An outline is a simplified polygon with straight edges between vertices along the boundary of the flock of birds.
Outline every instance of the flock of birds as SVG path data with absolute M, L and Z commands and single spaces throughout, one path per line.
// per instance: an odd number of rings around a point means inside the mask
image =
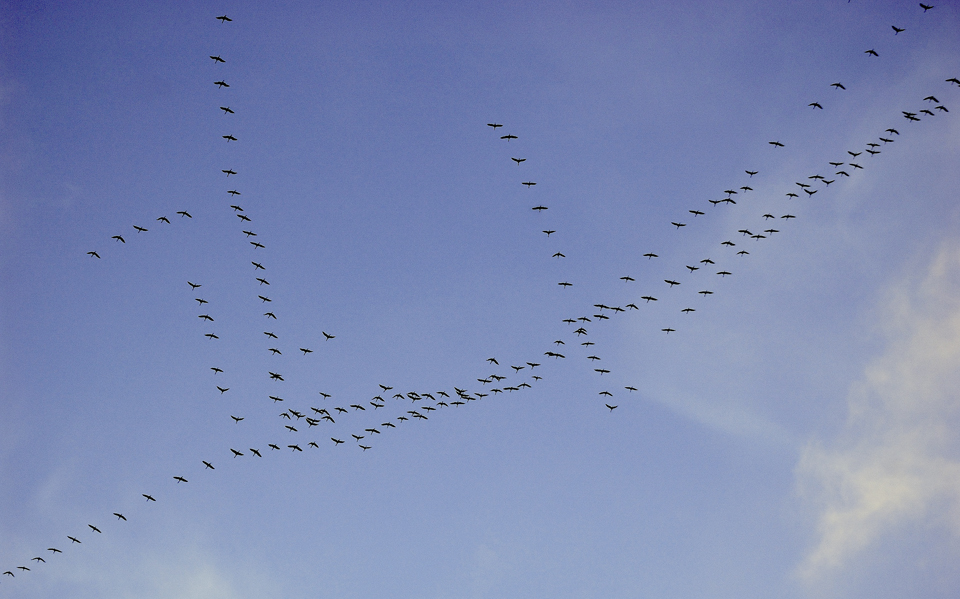
M 322 444 L 335 447 L 349 443 L 364 452 L 375 448 L 377 439 L 418 421 L 428 421 L 439 410 L 456 409 L 492 395 L 524 392 L 542 380 L 545 360 L 584 360 L 601 381 L 612 381 L 590 333 L 610 320 L 623 318 L 653 302 L 681 302 L 677 287 L 697 290 L 676 308 L 678 322 L 697 312 L 696 301 L 708 301 L 727 277 L 735 275 L 737 261 L 764 247 L 762 242 L 788 230 L 796 216 L 796 200 L 812 198 L 843 178 L 853 177 L 900 137 L 899 123 L 894 123 L 864 145 L 824 164 L 824 172 L 805 175 L 784 190 L 784 210 L 744 216 L 743 227 L 717 243 L 715 254 L 691 257 L 684 270 L 665 277 L 661 287 L 635 290 L 636 278 L 628 274 L 619 277 L 624 283 L 624 302 L 597 301 L 583 313 L 562 320 L 564 329 L 542 354 L 514 365 L 490 356 L 483 367 L 486 374 L 476 378 L 481 390 L 463 388 L 398 391 L 389 385 L 379 384 L 368 399 L 340 401 L 322 390 L 310 401 L 284 397 L 283 355 L 296 354 L 299 359 L 308 359 L 314 350 L 298 342 L 286 348 L 275 331 L 263 330 L 264 349 L 272 363 L 263 372 L 277 388 L 263 399 L 281 409 L 274 427 L 276 440 L 261 447 L 227 447 L 221 458 L 261 459 L 270 451 L 298 453 L 320 450 Z M 268 279 L 266 243 L 254 229 L 251 213 L 240 206 L 241 191 L 229 185 L 226 193 L 232 202 L 227 209 L 235 215 L 239 238 L 245 240 L 251 255 L 251 292 L 266 309 L 262 321 L 267 329 L 279 319 L 275 307 L 281 303 Z M 745 196 L 754 191 L 749 182 L 759 171 L 745 168 L 743 185 L 721 190 L 701 206 L 694 206 L 665 225 L 683 231 L 722 209 L 734 206 L 746 207 Z M 212 342 L 224 342 L 212 328 L 217 320 L 215 308 L 203 295 L 203 283 L 187 281 L 188 301 L 195 302 L 203 337 Z M 937 91 L 922 98 L 917 106 L 901 112 L 906 126 L 950 112 L 938 98 Z M 67 549 L 56 542 L 45 551 L 0 574 L 10 579 L 30 572 Z M 212 378 L 211 393 L 222 395 L 235 391 L 228 372 L 216 365 L 208 366 Z M 102 524 L 87 524 L 82 531 L 63 535 L 62 541 L 81 546 L 88 536 L 103 535 Z M 563 237 L 545 214 L 542 234 L 548 242 L 560 244 Z M 617 408 L 614 391 L 601 386 L 597 397 L 611 413 Z M 487 124 L 506 143 L 520 138 L 512 133 L 499 134 L 502 123 L 492 122 Z M 219 76 L 213 83 L 225 99 L 232 85 Z M 659 328 L 666 335 L 677 332 L 683 326 L 669 321 Z M 226 99 L 218 108 L 227 120 L 236 113 Z M 215 458 L 197 460 L 203 471 L 216 470 Z M 232 425 L 249 426 L 246 416 L 230 413 Z M 509 153 L 509 160 L 522 169 L 529 158 Z M 552 247 L 551 259 L 563 260 L 567 255 L 562 247 Z M 220 54 L 208 56 L 215 67 L 228 63 Z M 158 502 L 159 493 L 142 493 L 144 503 Z M 172 226 L 171 219 L 161 214 L 153 226 Z M 177 484 L 189 484 L 189 480 L 181 472 L 170 477 Z M 231 166 L 220 171 L 227 181 L 238 174 Z M 112 236 L 113 244 L 127 245 L 127 239 L 120 233 Z M 550 207 L 539 202 L 530 209 L 543 215 Z M 334 342 L 336 335 L 323 330 L 321 343 Z M 190 221 L 194 216 L 183 209 L 173 218 Z M 538 183 L 521 176 L 520 184 L 530 190 Z M 830 84 L 836 94 L 847 90 L 839 80 Z M 134 235 L 149 234 L 150 228 L 137 224 Z M 240 141 L 230 132 L 221 136 L 227 144 Z M 111 513 L 117 524 L 128 520 L 120 511 Z M 650 251 L 641 256 L 649 261 L 660 258 L 658 252 Z M 216 17 L 224 27 L 233 21 L 227 14 Z M 774 151 L 786 145 L 777 139 L 768 143 Z M 825 110 L 820 100 L 808 104 L 812 110 Z M 953 77 L 946 79 L 947 85 L 960 87 L 960 79 Z M 563 289 L 577 284 L 569 279 L 556 283 Z M 99 250 L 86 252 L 92 259 L 103 259 Z M 880 56 L 873 48 L 863 52 L 872 59 Z M 893 35 L 899 35 L 907 29 L 893 25 Z M 636 386 L 624 386 L 626 392 L 638 391 Z M 935 7 L 919 4 L 925 13 Z M 514 151 L 516 143 L 504 147 Z

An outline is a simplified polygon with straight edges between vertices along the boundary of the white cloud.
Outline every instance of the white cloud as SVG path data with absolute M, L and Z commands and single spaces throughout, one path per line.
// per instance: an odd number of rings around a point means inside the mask
M 901 526 L 936 526 L 960 536 L 960 358 L 960 244 L 943 245 L 929 266 L 916 277 L 908 277 L 892 291 L 880 316 L 887 340 L 884 352 L 867 366 L 860 380 L 850 389 L 848 420 L 833 443 L 811 442 L 803 451 L 796 471 L 802 497 L 817 509 L 817 543 L 798 568 L 798 574 L 810 584 L 842 572 L 852 559 L 893 536 Z

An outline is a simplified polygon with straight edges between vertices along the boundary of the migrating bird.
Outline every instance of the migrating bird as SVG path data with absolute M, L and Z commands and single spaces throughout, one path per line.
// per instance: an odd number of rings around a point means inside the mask
M 234 458 L 245 455 L 243 453 L 231 448 L 230 451 L 233 453 L 234 457 Z
M 687 211 L 695 216 L 695 217 L 704 214 L 704 212 L 697 210 L 689 210 Z
M 93 257 L 95 257 L 99 259 L 101 258 L 97 252 L 95 251 L 89 251 L 91 252 L 87 252 L 87 254 Z
M 311 353 L 314 351 L 307 348 L 299 348 L 300 352 L 301 350 L 305 356 L 309 353 Z
M 215 56 L 208 56 L 217 63 L 225 63 L 225 60 L 220 57 L 219 55 Z
M 495 129 L 503 126 L 502 124 L 496 123 L 488 123 L 487 125 L 494 129 L 495 131 Z
M 173 478 L 177 481 L 177 485 L 178 484 L 182 482 L 187 484 L 188 480 L 181 476 L 175 476 Z
M 518 165 L 524 161 L 526 161 L 526 159 L 524 158 L 513 158 L 512 156 L 511 160 L 515 161 Z
M 841 90 L 846 90 L 845 86 L 841 83 L 840 82 L 836 82 L 836 83 L 831 84 L 831 86 Z
M 88 527 L 91 528 L 92 531 L 102 534 L 102 532 L 96 526 L 89 524 L 88 523 Z
M 111 237 L 125 244 L 125 242 L 124 238 L 120 235 L 115 235 Z
M 863 53 L 868 54 L 876 57 L 880 56 L 879 55 L 875 50 L 871 49 L 866 51 Z
M 550 234 L 557 232 L 554 230 L 545 230 L 541 232 L 545 233 L 549 238 Z
M 778 141 L 770 141 L 769 144 L 774 146 L 777 147 L 785 147 L 784 144 Z
M 140 232 L 147 232 L 148 230 L 148 229 L 135 225 L 132 226 L 137 230 L 138 234 Z
M 895 31 L 895 35 L 897 35 L 901 32 L 905 31 L 905 29 L 903 28 L 899 28 L 895 26 L 891 26 L 894 31 Z
M 153 496 L 146 494 L 142 494 L 143 498 L 144 496 L 148 502 L 151 501 L 156 502 L 156 500 Z
M 324 334 L 325 340 L 333 339 L 336 337 L 333 335 L 325 333 L 327 332 L 322 331 L 323 336 Z
M 112 514 L 118 517 L 118 520 L 122 520 L 125 521 L 127 520 L 123 514 L 121 513 L 114 513 Z
M 759 173 L 757 172 L 759 171 L 752 171 L 746 170 L 745 172 L 751 177 Z
M 232 135 L 223 135 L 222 138 L 226 139 L 228 143 L 231 141 L 239 141 Z
M 176 214 L 180 215 L 182 219 L 184 217 L 193 218 L 191 214 L 190 214 L 186 211 L 177 211 Z
M 224 114 L 235 114 L 235 112 L 229 107 L 221 106 L 220 109 L 224 111 Z
M 508 135 L 501 136 L 501 139 L 505 139 L 509 142 L 512 139 L 517 139 L 517 136 L 510 134 L 506 134 Z
M 233 20 L 226 15 L 222 15 L 222 16 L 215 17 L 223 23 L 232 21 Z
M 215 469 L 213 465 L 210 463 L 206 461 L 202 460 L 202 462 L 205 466 L 205 469 L 209 469 L 213 470 Z
M 817 102 L 813 102 L 807 105 L 816 109 L 823 109 L 822 105 L 821 105 Z
M 685 223 L 673 222 L 670 223 L 678 228 L 676 229 L 678 229 L 687 225 Z
M 244 417 L 238 417 L 231 415 L 231 418 L 237 423 L 238 423 L 243 420 L 244 420 Z
M 935 7 L 932 5 L 926 5 L 922 3 L 919 4 L 919 5 L 924 11 L 925 12 L 933 8 Z
M 229 178 L 230 175 L 236 175 L 237 173 L 231 169 L 223 169 L 222 172 L 226 174 Z

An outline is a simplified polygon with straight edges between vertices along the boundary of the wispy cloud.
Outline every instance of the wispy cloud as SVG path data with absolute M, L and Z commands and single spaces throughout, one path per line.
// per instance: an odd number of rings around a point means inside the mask
M 960 535 L 960 419 L 960 243 L 943 245 L 927 268 L 915 277 L 908 277 L 892 290 L 880 315 L 887 342 L 883 353 L 867 366 L 860 380 L 850 389 L 848 418 L 835 440 L 810 442 L 803 452 L 796 471 L 802 498 L 816 507 L 817 541 L 796 572 L 810 584 L 842 572 L 852 559 L 891 536 L 894 529 L 904 525 L 936 525 Z

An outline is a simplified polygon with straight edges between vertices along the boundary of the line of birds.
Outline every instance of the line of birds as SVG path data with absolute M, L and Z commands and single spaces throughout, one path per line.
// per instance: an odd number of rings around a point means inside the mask
M 433 412 L 450 407 L 459 407 L 492 395 L 529 389 L 544 377 L 540 374 L 532 374 L 541 364 L 530 360 L 508 365 L 513 373 L 500 369 L 499 359 L 492 357 L 486 360 L 488 368 L 497 367 L 497 371 L 476 379 L 486 392 L 472 392 L 464 388 L 453 387 L 452 394 L 444 390 L 398 392 L 388 396 L 395 400 L 392 404 L 383 397 L 395 388 L 384 384 L 367 400 L 326 405 L 333 395 L 320 391 L 321 406 L 290 407 L 279 414 L 283 432 L 297 435 L 292 443 L 272 442 L 265 445 L 271 451 L 280 451 L 283 446 L 293 453 L 304 452 L 304 447 L 320 450 L 320 440 L 298 441 L 301 433 L 321 426 L 336 427 L 329 438 L 334 447 L 347 443 L 350 437 L 363 452 L 375 446 L 370 440 L 411 420 L 429 420 Z M 809 199 L 839 179 L 865 167 L 855 160 L 864 153 L 873 156 L 880 155 L 882 146 L 895 142 L 900 133 L 895 127 L 891 127 L 860 151 L 848 151 L 851 158 L 827 163 L 835 170 L 833 175 L 812 174 L 795 183 L 798 188 L 784 194 L 791 200 L 801 197 L 795 191 L 802 191 Z M 622 306 L 595 302 L 587 315 L 563 319 L 562 323 L 572 327 L 566 332 L 589 354 L 584 357 L 599 376 L 612 373 L 609 369 L 594 367 L 601 359 L 592 340 L 582 340 L 590 334 L 585 324 L 595 322 L 599 325 L 615 316 L 641 310 L 635 298 Z M 950 112 L 934 94 L 923 98 L 928 107 L 901 113 L 910 123 Z M 748 184 L 734 189 L 725 189 L 721 198 L 708 200 L 712 207 L 738 204 L 734 197 L 754 191 Z M 748 226 L 738 230 L 741 235 L 759 241 L 780 232 L 775 228 L 759 229 L 755 234 Z M 250 447 L 239 449 L 230 446 L 228 455 L 234 458 L 249 456 L 263 458 L 262 449 Z M 544 356 L 558 360 L 567 356 L 558 349 L 568 343 L 563 338 L 554 340 Z M 252 260 L 257 287 L 269 286 L 262 261 Z M 686 266 L 688 276 L 716 263 L 709 256 Z M 240 229 L 254 251 L 265 249 L 255 232 L 248 229 Z M 413 409 L 399 408 L 398 413 L 387 418 L 373 416 L 408 399 Z M 230 206 L 243 228 L 253 221 L 244 209 L 235 204 Z M 201 297 L 193 298 L 205 313 L 198 316 L 202 323 L 216 322 L 205 306 L 210 303 Z M 778 216 L 769 212 L 762 214 L 758 223 L 780 218 L 785 224 L 797 216 L 789 213 Z M 597 394 L 605 399 L 605 405 L 611 412 L 619 406 L 611 403 L 613 393 L 604 388 Z M 686 283 L 680 275 L 663 279 L 668 290 Z M 651 292 L 644 295 L 631 294 L 646 303 L 660 301 Z M 0 574 L 15 578 L 14 570 L 30 572 L 30 566 L 21 565 Z M 268 378 L 279 383 L 287 380 L 278 372 L 267 370 Z M 289 401 L 278 393 L 265 398 L 274 404 Z M 264 330 L 269 345 L 277 345 L 278 335 Z M 670 223 L 678 232 L 690 224 L 679 219 Z M 721 250 L 736 247 L 736 242 L 728 239 L 719 243 Z M 706 208 L 686 211 L 695 218 L 707 215 Z M 267 347 L 270 356 L 283 356 L 283 351 L 278 347 Z M 227 62 L 220 54 L 209 56 L 216 66 Z M 211 460 L 200 460 L 204 471 L 216 469 Z M 83 544 L 78 534 L 64 536 L 72 544 Z M 177 485 L 190 482 L 184 475 L 171 476 Z M 54 546 L 47 548 L 50 557 L 63 553 L 63 549 Z M 158 501 L 152 493 L 142 493 L 146 504 Z M 224 79 L 213 82 L 219 90 L 231 87 Z M 274 299 L 257 292 L 261 304 L 273 303 Z M 297 347 L 303 358 L 315 352 L 308 347 Z M 511 161 L 520 167 L 528 158 L 510 156 Z M 87 523 L 90 533 L 103 534 L 101 527 Z M 230 413 L 230 418 L 236 426 L 247 419 Z M 499 138 L 508 142 L 519 139 L 516 134 L 505 134 Z M 240 141 L 230 132 L 222 137 L 227 143 Z M 122 512 L 112 512 L 118 522 L 127 522 L 127 518 Z M 224 116 L 236 114 L 230 106 L 220 106 Z M 220 170 L 228 178 L 239 174 L 232 168 Z M 47 561 L 41 554 L 29 559 L 37 565 Z M 539 203 L 531 209 L 541 214 L 549 208 Z M 703 289 L 696 293 L 704 298 L 714 294 L 713 290 Z M 840 92 L 847 89 L 840 81 L 829 85 Z M 125 238 L 119 234 L 111 237 L 116 243 L 127 244 Z M 194 217 L 184 209 L 176 213 L 181 219 Z M 133 224 L 136 234 L 149 232 L 146 227 Z M 552 239 L 557 229 L 543 229 L 546 238 Z M 226 14 L 216 17 L 222 24 L 233 22 Z M 651 260 L 660 257 L 658 253 L 648 252 L 641 257 Z M 203 284 L 187 281 L 191 291 L 197 291 Z M 637 278 L 627 275 L 619 278 L 626 283 L 635 283 Z M 212 366 L 213 376 L 226 375 L 223 369 Z M 336 339 L 335 335 L 322 331 L 324 342 Z M 269 320 L 278 320 L 273 310 L 262 314 Z M 220 396 L 232 388 L 215 384 Z M 721 269 L 715 274 L 722 278 L 731 275 L 731 271 Z M 537 181 L 520 181 L 528 189 L 537 186 Z M 659 329 L 667 334 L 678 331 L 671 325 Z M 946 83 L 960 87 L 960 80 L 952 76 Z M 226 191 L 234 199 L 242 193 L 234 188 Z M 785 144 L 778 140 L 768 142 L 775 148 L 783 148 Z M 697 310 L 689 306 L 678 310 L 684 315 Z M 340 430 L 359 418 L 364 419 L 346 431 Z M 220 339 L 216 333 L 203 333 L 208 340 Z M 565 254 L 557 250 L 550 258 L 566 258 Z M 170 219 L 162 215 L 156 221 L 169 225 Z M 808 106 L 823 111 L 820 102 L 812 102 Z M 630 385 L 623 387 L 628 392 L 638 392 L 637 387 Z M 562 288 L 573 286 L 568 280 L 557 283 Z M 749 255 L 749 251 L 742 249 L 733 254 L 737 256 Z M 759 171 L 744 170 L 751 180 Z M 487 123 L 495 132 L 503 124 Z M 893 26 L 894 34 L 898 35 L 906 29 Z M 91 257 L 101 259 L 96 250 L 87 252 Z M 864 52 L 873 57 L 880 57 L 873 49 Z M 302 420 L 307 425 L 307 429 L 297 428 Z M 921 4 L 925 12 L 935 7 Z M 531 373 L 529 378 L 520 374 L 525 370 Z

